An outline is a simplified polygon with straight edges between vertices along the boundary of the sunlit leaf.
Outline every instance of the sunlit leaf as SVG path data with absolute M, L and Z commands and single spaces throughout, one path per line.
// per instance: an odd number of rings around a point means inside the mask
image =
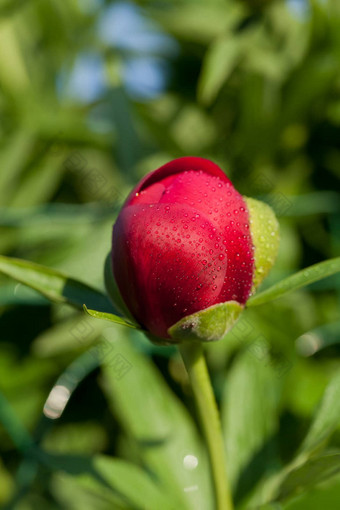
M 323 444 L 339 426 L 340 422 L 340 373 L 337 373 L 333 378 L 326 389 L 308 433 L 300 449 L 300 454 L 303 455 L 310 454 Z
M 284 500 L 290 497 L 297 495 L 326 480 L 329 479 L 340 472 L 340 453 L 333 453 L 312 459 L 306 463 L 290 472 L 284 480 L 279 490 L 276 500 Z
M 112 306 L 106 296 L 100 292 L 62 273 L 47 267 L 42 266 L 29 261 L 2 256 L 0 254 L 0 272 L 36 290 L 50 300 L 59 303 L 66 303 L 77 308 L 82 308 L 84 304 L 93 308 L 97 308 L 106 311 L 112 311 Z
M 195 509 L 201 507 L 207 510 L 213 509 L 209 470 L 203 446 L 192 419 L 182 404 L 174 395 L 151 361 L 132 347 L 129 339 L 112 330 L 111 344 L 114 352 L 105 359 L 103 364 L 104 390 L 115 416 L 125 431 L 134 441 L 144 464 L 173 494 L 181 509 Z M 107 329 L 106 336 L 110 333 Z
M 110 497 L 110 492 L 126 501 L 131 509 L 144 510 L 146 501 L 148 509 L 153 510 L 158 510 L 161 508 L 167 510 L 175 510 L 175 504 L 171 503 L 171 494 L 164 491 L 164 488 L 159 485 L 141 468 L 125 461 L 117 459 L 101 456 L 89 457 L 73 455 L 64 455 L 50 454 L 43 452 L 40 455 L 40 460 L 52 470 L 60 470 L 77 477 L 79 484 L 91 492 L 106 497 Z
M 340 272 L 340 256 L 314 265 L 302 270 L 295 274 L 290 276 L 266 290 L 255 295 L 248 300 L 247 306 L 254 306 L 261 305 L 279 298 L 283 295 L 308 285 L 312 283 L 337 273 Z
M 234 486 L 234 492 L 238 498 L 243 498 L 247 492 L 264 474 L 269 468 L 271 463 L 275 457 L 275 447 L 273 443 L 273 435 L 277 432 L 278 422 L 277 396 L 279 388 L 279 380 L 272 367 L 267 352 L 257 353 L 248 350 L 236 359 L 226 380 L 222 405 L 222 422 L 227 454 L 228 472 Z
M 83 510 L 113 510 L 130 510 L 129 505 L 122 497 L 111 490 L 105 487 L 100 483 L 87 476 L 76 477 L 60 471 L 54 471 L 50 484 L 51 491 L 54 497 L 61 507 L 70 510 L 79 510 L 80 507 Z
M 240 56 L 241 47 L 238 40 L 230 36 L 226 37 L 225 36 L 213 43 L 213 44 L 209 49 L 204 62 L 199 84 L 198 93 L 200 100 L 204 103 L 209 104 L 214 100 L 218 92 L 233 70 Z
M 332 510 L 338 510 L 340 497 L 340 477 L 339 473 L 323 483 L 318 484 L 297 496 L 287 500 L 273 503 L 257 508 L 257 510 L 317 510 L 321 509 Z

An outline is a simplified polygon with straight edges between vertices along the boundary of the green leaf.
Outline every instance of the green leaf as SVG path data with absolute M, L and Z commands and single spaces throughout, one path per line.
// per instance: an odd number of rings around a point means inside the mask
M 178 503 L 178 507 L 184 510 L 202 508 L 209 510 L 213 509 L 210 473 L 205 450 L 192 419 L 182 404 L 175 396 L 152 362 L 135 348 L 131 344 L 124 331 L 118 336 L 113 327 L 111 344 L 114 348 L 114 355 L 105 359 L 102 367 L 104 378 L 104 391 L 115 416 L 122 428 L 135 444 L 143 465 L 158 478 L 173 495 Z M 106 330 L 106 337 L 110 341 L 109 330 Z
M 35 338 L 32 344 L 32 351 L 37 358 L 50 357 L 74 351 L 86 349 L 96 341 L 101 335 L 107 326 L 104 322 L 99 321 L 95 321 L 89 316 L 83 313 L 77 313 L 73 315 L 69 319 L 58 322 L 50 328 L 45 330 Z
M 325 391 L 311 426 L 307 435 L 301 446 L 297 455 L 286 469 L 281 472 L 274 485 L 277 487 L 276 493 L 278 499 L 284 499 L 291 496 L 292 491 L 297 493 L 301 490 L 308 488 L 309 478 L 311 479 L 310 486 L 331 476 L 339 471 L 340 473 L 340 453 L 336 455 L 337 459 L 329 455 L 324 455 L 321 457 L 312 457 L 316 452 L 322 448 L 333 432 L 338 428 L 340 421 L 340 374 L 338 373 L 332 379 Z M 330 461 L 329 467 L 327 460 L 330 456 Z
M 205 104 L 209 104 L 214 100 L 222 86 L 234 69 L 240 57 L 241 47 L 238 39 L 223 35 L 223 37 L 214 42 L 208 51 L 203 64 L 203 68 L 199 83 L 198 94 L 201 101 Z
M 33 440 L 22 424 L 4 395 L 0 391 L 0 422 L 8 433 L 16 447 L 23 452 L 34 446 Z
M 41 461 L 52 470 L 60 470 L 77 477 L 79 483 L 90 491 L 103 496 L 110 496 L 110 491 L 119 496 L 128 503 L 128 508 L 139 510 L 144 510 L 146 502 L 149 510 L 158 510 L 161 508 L 167 510 L 175 510 L 175 504 L 171 502 L 171 494 L 164 491 L 164 487 L 157 485 L 155 481 L 141 468 L 125 461 L 103 456 L 88 457 L 75 455 L 65 455 L 49 454 L 44 452 L 39 455 Z
M 263 475 L 275 458 L 275 449 L 273 448 L 272 437 L 276 432 L 278 424 L 278 410 L 277 406 L 278 398 L 279 381 L 271 364 L 267 353 L 258 358 L 250 349 L 240 355 L 235 360 L 225 384 L 221 411 L 223 432 L 225 440 L 229 476 L 234 487 L 236 497 L 244 497 L 253 484 Z
M 94 510 L 92 509 L 101 510 L 129 510 L 128 503 L 123 498 L 116 494 L 111 490 L 105 488 L 91 477 L 86 478 L 86 474 L 82 477 L 76 477 L 60 471 L 56 471 L 51 478 L 50 486 L 52 494 L 61 507 L 70 510 Z
M 185 317 L 169 328 L 168 332 L 175 343 L 187 341 L 201 341 L 206 342 L 219 340 L 225 336 L 228 331 L 232 328 L 243 310 L 243 306 L 235 301 L 230 301 L 215 305 Z
M 276 500 L 280 501 L 297 495 L 332 477 L 336 474 L 340 472 L 340 453 L 332 453 L 311 460 L 289 473 L 282 483 L 276 498 Z
M 17 187 L 16 192 L 11 202 L 11 207 L 26 207 L 31 206 L 48 201 L 60 184 L 65 168 L 60 164 L 60 160 L 53 155 L 46 155 L 40 162 L 36 161 L 33 167 L 28 170 L 21 178 L 21 182 L 19 187 Z
M 14 281 L 12 281 L 7 284 L 0 284 L 0 306 L 17 305 L 41 305 L 41 306 L 49 304 L 49 303 L 43 296 L 32 289 L 26 286 L 19 284 Z
M 339 510 L 340 492 L 340 477 L 339 474 L 324 482 L 308 489 L 309 490 L 297 496 L 282 503 L 276 502 L 263 507 L 258 508 L 256 507 L 257 510 L 318 510 L 322 509 L 329 510 Z
M 111 313 L 100 312 L 96 310 L 88 309 L 85 304 L 83 307 L 85 312 L 92 317 L 112 322 L 126 326 L 134 329 L 138 329 L 140 328 L 136 325 L 123 318 L 118 316 Z
M 9 203 L 13 194 L 15 191 L 15 186 L 13 186 L 13 182 L 19 177 L 24 168 L 35 141 L 35 135 L 24 128 L 16 131 L 11 138 L 7 139 L 6 144 L 0 152 L 0 165 L 3 170 L 0 175 L 0 204 L 4 205 Z M 0 63 L 0 70 L 1 68 L 1 61 Z
M 283 295 L 303 287 L 317 281 L 332 275 L 340 271 L 340 256 L 314 265 L 302 270 L 295 274 L 290 276 L 266 290 L 250 298 L 247 303 L 247 306 L 257 306 L 274 300 L 279 298 Z
M 299 450 L 300 455 L 309 455 L 325 443 L 325 442 L 335 430 L 339 427 L 340 421 L 340 373 L 337 373 L 332 379 L 326 389 L 318 409 L 316 413 L 308 433 Z
M 180 40 L 190 41 L 201 46 L 205 45 L 216 38 L 216 34 L 221 34 L 225 32 L 227 26 L 239 18 L 242 7 L 238 4 L 234 4 L 228 5 L 228 17 L 224 16 L 225 10 L 225 6 L 216 2 L 182 2 L 177 4 L 175 9 L 167 9 L 161 8 L 155 9 L 156 18 L 166 30 Z
M 112 306 L 106 296 L 99 291 L 68 276 L 62 273 L 47 267 L 28 261 L 2 256 L 0 254 L 0 272 L 36 290 L 51 301 L 59 303 L 66 303 L 78 309 L 82 309 L 84 303 L 92 308 L 98 308 L 105 312 L 112 312 Z

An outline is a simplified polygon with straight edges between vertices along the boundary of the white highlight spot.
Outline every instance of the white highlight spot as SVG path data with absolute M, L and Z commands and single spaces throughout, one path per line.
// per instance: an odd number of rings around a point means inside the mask
M 183 465 L 185 469 L 191 470 L 195 469 L 198 465 L 198 460 L 196 456 L 192 455 L 188 454 L 190 455 L 186 455 L 183 460 Z
M 194 486 L 192 486 L 184 488 L 184 492 L 193 492 L 198 490 L 198 486 L 196 485 Z
M 311 356 L 317 352 L 320 348 L 321 344 L 320 338 L 316 334 L 312 333 L 306 333 L 299 337 L 296 341 L 296 347 L 299 354 L 305 357 Z
M 45 416 L 51 419 L 56 419 L 60 417 L 64 410 L 71 395 L 70 390 L 66 386 L 60 385 L 55 385 L 52 389 L 48 397 L 44 406 L 43 412 Z

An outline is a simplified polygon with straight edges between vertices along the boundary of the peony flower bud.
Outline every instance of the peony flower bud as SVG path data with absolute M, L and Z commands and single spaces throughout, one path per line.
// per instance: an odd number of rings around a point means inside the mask
M 233 324 L 243 309 L 252 291 L 258 286 L 273 264 L 278 249 L 278 226 L 275 216 L 268 206 L 252 199 L 246 199 L 239 194 L 221 169 L 211 161 L 195 157 L 185 157 L 171 161 L 148 175 L 136 186 L 127 199 L 113 228 L 112 251 L 112 272 L 124 304 L 132 316 L 150 335 L 154 341 L 173 343 L 194 339 L 206 341 L 220 339 Z

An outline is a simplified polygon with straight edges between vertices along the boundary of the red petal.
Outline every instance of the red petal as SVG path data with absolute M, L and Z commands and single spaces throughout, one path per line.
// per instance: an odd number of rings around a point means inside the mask
M 129 205 L 134 202 L 134 197 L 138 194 L 152 185 L 160 182 L 170 177 L 183 172 L 187 170 L 202 171 L 206 174 L 213 175 L 226 182 L 231 182 L 218 165 L 207 159 L 196 157 L 181 157 L 183 158 L 178 158 L 167 163 L 156 170 L 146 175 L 133 190 L 127 200 L 125 205 Z M 169 184 L 170 179 L 167 183 Z
M 199 213 L 194 209 L 177 204 L 160 204 L 152 207 L 141 205 L 135 205 L 124 209 L 116 222 L 113 233 L 113 268 L 115 277 L 124 299 L 130 310 L 139 322 L 155 335 L 166 338 L 168 328 L 183 317 L 217 303 L 224 284 L 227 267 L 227 256 L 224 261 L 210 255 L 209 250 L 213 251 L 216 241 L 216 236 L 213 225 L 202 215 L 194 226 L 192 219 Z M 204 223 L 204 230 L 199 226 Z

